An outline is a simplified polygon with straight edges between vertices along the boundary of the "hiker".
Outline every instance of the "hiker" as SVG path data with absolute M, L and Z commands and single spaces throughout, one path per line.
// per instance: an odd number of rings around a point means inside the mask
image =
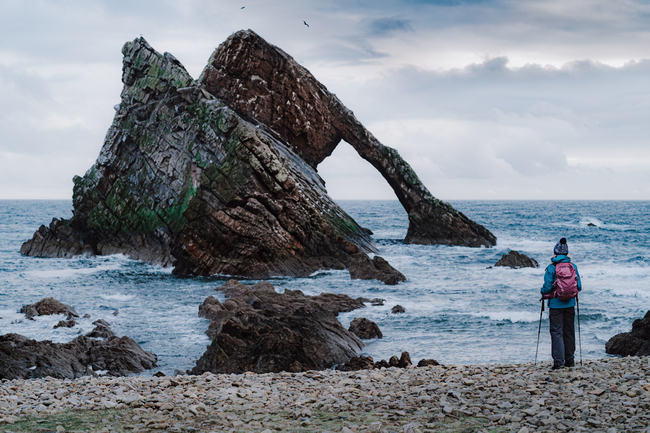
M 578 293 L 582 288 L 580 276 L 576 265 L 571 263 L 571 259 L 568 255 L 568 247 L 566 238 L 561 238 L 554 248 L 554 255 L 551 259 L 551 264 L 547 266 L 541 291 L 542 297 L 548 299 L 550 330 L 552 346 L 552 355 L 554 362 L 552 369 L 556 370 L 565 367 L 573 367 L 575 363 L 574 357 L 575 347 L 575 330 L 574 325 L 576 300 Z

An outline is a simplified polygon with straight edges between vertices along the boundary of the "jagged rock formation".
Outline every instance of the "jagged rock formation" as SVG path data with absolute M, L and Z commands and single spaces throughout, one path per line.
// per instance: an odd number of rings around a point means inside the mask
M 305 276 L 317 270 L 355 268 L 371 262 L 365 252 L 378 252 L 370 236 L 327 196 L 323 182 L 316 172 L 276 137 L 275 133 L 252 119 L 244 120 L 221 101 L 196 84 L 178 61 L 168 53 L 160 55 L 141 38 L 125 44 L 122 99 L 98 160 L 84 177 L 75 177 L 73 219 L 54 220 L 49 229 L 42 227 L 21 249 L 22 254 L 61 257 L 84 253 L 97 254 L 124 253 L 132 258 L 165 265 L 175 263 L 175 274 L 226 274 L 260 278 L 275 275 Z M 388 275 L 383 267 L 365 278 L 384 278 L 391 283 L 405 278 L 396 271 Z
M 412 364 L 409 352 L 403 351 L 399 359 L 394 355 L 390 357 L 389 361 L 383 360 L 374 363 L 373 357 L 361 355 L 353 357 L 344 364 L 337 367 L 338 370 L 345 371 L 350 371 L 367 370 L 393 367 L 402 368 L 409 368 Z M 429 363 L 422 366 L 430 365 Z M 422 360 L 426 362 L 428 360 Z
M 325 369 L 337 364 L 342 364 L 355 355 L 364 345 L 360 339 L 342 326 L 336 317 L 339 312 L 345 312 L 364 307 L 362 300 L 352 298 L 346 295 L 323 294 L 316 296 L 306 296 L 300 291 L 285 290 L 282 294 L 276 292 L 270 283 L 262 282 L 252 286 L 247 286 L 235 280 L 230 280 L 225 285 L 217 288 L 228 298 L 223 304 L 213 297 L 208 297 L 199 309 L 199 316 L 212 319 L 207 334 L 213 341 L 190 373 L 199 375 L 207 371 L 214 373 L 240 373 L 248 371 L 259 373 L 290 371 L 294 372 Z
M 157 359 L 156 355 L 145 351 L 133 340 L 126 336 L 120 338 L 114 336 L 102 341 L 83 336 L 78 337 L 67 343 L 54 343 L 48 340 L 44 341 L 36 341 L 17 334 L 7 334 L 0 336 L 0 379 L 29 379 L 47 377 L 72 379 L 87 375 L 94 375 L 96 371 L 105 370 L 107 375 L 116 376 L 124 376 L 155 367 Z
M 536 268 L 540 267 L 536 260 L 514 250 L 511 250 L 508 254 L 504 254 L 497 262 L 494 266 L 497 267 L 508 267 L 516 269 L 527 267 Z
M 359 122 L 351 111 L 307 70 L 281 49 L 270 44 L 252 30 L 236 32 L 216 49 L 199 79 L 208 91 L 225 102 L 237 112 L 257 119 L 285 137 L 295 151 L 314 168 L 332 153 L 342 139 L 351 144 L 361 157 L 371 163 L 382 175 L 390 185 L 409 216 L 409 226 L 405 243 L 460 245 L 474 247 L 496 245 L 496 237 L 485 228 L 469 219 L 450 205 L 433 197 L 409 165 L 396 150 L 383 145 Z
M 74 177 L 73 216 L 70 220 L 53 220 L 49 227 L 42 226 L 20 249 L 23 254 L 41 257 L 69 257 L 79 254 L 121 254 L 155 264 L 174 265 L 176 274 L 189 275 L 224 274 L 260 278 L 276 275 L 304 276 L 320 269 L 350 269 L 352 278 L 376 278 L 393 285 L 406 278 L 379 257 L 372 260 L 366 254 L 378 251 L 367 230 L 362 228 L 329 197 L 315 169 L 343 137 L 384 175 L 409 214 L 410 224 L 406 242 L 486 246 L 496 243 L 493 235 L 448 205 L 433 198 L 396 151 L 380 144 L 338 100 L 282 50 L 268 44 L 250 30 L 234 34 L 218 48 L 197 82 L 171 54 L 155 52 L 142 37 L 124 45 L 122 98 L 97 161 L 83 177 Z M 257 105 L 242 104 L 242 98 L 258 101 Z
M 645 315 L 643 319 L 637 319 L 633 322 L 631 332 L 617 334 L 607 341 L 606 346 L 606 353 L 624 356 L 650 356 L 650 310 Z

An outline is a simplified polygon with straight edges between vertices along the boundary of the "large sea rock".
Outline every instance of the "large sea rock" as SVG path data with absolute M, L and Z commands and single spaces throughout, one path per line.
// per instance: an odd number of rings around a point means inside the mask
M 124 45 L 121 100 L 97 161 L 83 177 L 74 177 L 72 219 L 54 219 L 48 227 L 43 226 L 21 247 L 21 254 L 42 257 L 71 257 L 78 254 L 99 255 L 119 253 L 155 264 L 174 265 L 176 274 L 189 275 L 224 274 L 260 278 L 277 275 L 304 276 L 320 269 L 350 269 L 353 278 L 376 278 L 391 284 L 406 278 L 381 259 L 370 260 L 368 254 L 378 250 L 369 235 L 329 197 L 316 168 L 344 138 L 387 179 L 409 216 L 408 243 L 439 243 L 478 247 L 495 245 L 496 239 L 489 231 L 431 195 L 396 151 L 379 143 L 341 102 L 291 57 L 249 30 L 235 33 L 216 50 L 198 81 L 193 79 L 173 55 L 157 53 L 142 37 Z
M 642 319 L 637 319 L 633 322 L 631 332 L 618 334 L 609 339 L 606 344 L 606 353 L 624 356 L 650 356 L 650 311 L 648 311 Z
M 42 341 L 33 340 L 18 334 L 8 334 L 0 336 L 0 379 L 30 379 L 48 377 L 73 379 L 81 376 L 92 375 L 99 371 L 112 376 L 124 376 L 155 367 L 157 359 L 156 355 L 143 350 L 134 340 L 126 336 L 120 337 L 112 336 L 102 340 L 98 340 L 85 336 L 80 336 L 67 343 L 54 343 L 48 340 Z
M 341 325 L 337 318 L 338 312 L 346 312 L 365 307 L 363 301 L 346 295 L 324 294 L 309 297 L 298 290 L 287 290 L 278 294 L 270 283 L 262 282 L 252 286 L 245 285 L 235 280 L 231 280 L 216 289 L 228 298 L 222 303 L 213 297 L 208 297 L 199 309 L 199 316 L 211 319 L 207 334 L 213 341 L 190 373 L 199 375 L 207 371 L 214 373 L 241 373 L 249 371 L 259 373 L 287 371 L 296 372 L 329 368 L 337 364 L 343 364 L 356 355 L 364 345 L 360 339 Z

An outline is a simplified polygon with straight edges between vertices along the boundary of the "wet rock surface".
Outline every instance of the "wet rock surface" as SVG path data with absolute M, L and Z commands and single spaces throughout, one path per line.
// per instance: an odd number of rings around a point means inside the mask
M 372 260 L 365 254 L 355 254 L 350 260 L 348 265 L 351 279 L 367 279 L 365 280 L 375 279 L 379 280 L 389 285 L 395 285 L 401 282 L 406 281 L 406 277 L 401 273 L 392 267 L 386 260 L 379 256 L 375 256 Z
M 93 324 L 95 327 L 92 331 L 86 334 L 87 337 L 94 338 L 100 338 L 104 339 L 111 338 L 117 335 L 110 329 L 110 324 L 102 319 L 99 319 L 93 322 Z
M 32 320 L 37 316 L 60 314 L 68 316 L 67 320 L 70 320 L 75 317 L 79 317 L 79 314 L 70 306 L 62 303 L 49 296 L 33 304 L 25 305 L 21 308 L 20 313 L 24 313 L 28 319 Z
M 347 372 L 332 370 L 299 373 L 220 375 L 149 377 L 95 378 L 88 377 L 72 380 L 13 380 L 0 382 L 0 422 L 8 429 L 25 418 L 40 420 L 56 414 L 80 414 L 82 419 L 107 408 L 94 430 L 115 431 L 240 431 L 342 431 L 413 432 L 422 431 L 483 432 L 586 431 L 591 432 L 646 431 L 650 422 L 647 416 L 650 403 L 650 365 L 646 357 L 591 359 L 571 369 L 549 371 L 551 363 L 538 364 L 450 365 L 415 368 L 385 368 Z M 75 428 L 61 420 L 68 431 Z
M 406 312 L 405 308 L 403 306 L 399 305 L 396 305 L 392 307 L 391 312 L 393 314 L 401 314 Z
M 650 311 L 648 311 L 642 319 L 638 319 L 633 322 L 631 332 L 618 334 L 608 340 L 605 347 L 608 354 L 614 354 L 624 356 L 650 356 Z
M 54 219 L 49 227 L 43 226 L 21 248 L 21 254 L 40 257 L 71 257 L 78 254 L 103 255 L 119 253 L 154 264 L 173 265 L 177 275 L 207 275 L 222 274 L 262 279 L 274 275 L 306 276 L 320 269 L 350 269 L 353 278 L 376 278 L 392 285 L 404 280 L 404 276 L 379 257 L 370 260 L 367 254 L 378 252 L 368 229 L 362 228 L 327 195 L 325 185 L 314 167 L 330 154 L 342 137 L 351 142 L 360 154 L 382 172 L 409 214 L 410 225 L 406 241 L 413 243 L 441 243 L 472 246 L 493 245 L 497 240 L 483 227 L 471 221 L 450 206 L 432 197 L 399 153 L 379 143 L 332 94 L 284 52 L 262 40 L 250 30 L 236 33 L 216 50 L 200 79 L 195 81 L 172 54 L 156 52 L 142 37 L 124 45 L 121 100 L 97 161 L 83 176 L 74 178 L 72 219 Z M 253 98 L 257 102 L 250 106 L 240 102 Z
M 208 297 L 199 308 L 199 316 L 211 319 L 207 334 L 213 341 L 192 370 L 193 375 L 208 371 L 214 373 L 242 373 L 247 371 L 259 373 L 288 371 L 293 372 L 325 369 L 337 364 L 342 364 L 357 354 L 364 345 L 358 337 L 344 328 L 336 317 L 338 313 L 365 307 L 363 301 L 345 295 L 323 294 L 316 296 L 306 296 L 300 291 L 285 290 L 282 294 L 276 292 L 272 285 L 265 281 L 252 286 L 247 286 L 235 280 L 231 280 L 216 289 L 228 298 L 222 303 L 213 297 Z
M 128 337 L 111 337 L 102 341 L 83 336 L 78 337 L 67 343 L 54 343 L 50 341 L 36 341 L 17 334 L 7 334 L 0 337 L 0 379 L 30 379 L 48 376 L 61 379 L 72 379 L 88 375 L 92 375 L 97 371 L 104 371 L 107 375 L 122 376 L 143 371 L 155 367 L 157 358 L 154 354 L 144 351 L 135 341 Z
M 332 153 L 342 139 L 348 143 L 366 160 L 378 170 L 390 185 L 409 216 L 409 227 L 405 243 L 462 245 L 474 247 L 496 245 L 496 238 L 487 229 L 471 220 L 448 204 L 433 197 L 409 165 L 396 150 L 383 145 L 359 122 L 351 111 L 307 70 L 281 49 L 268 43 L 252 30 L 235 32 L 214 51 L 199 80 L 209 92 L 224 101 L 238 113 L 253 117 L 278 132 L 305 161 L 314 168 Z
M 354 318 L 351 322 L 348 330 L 357 336 L 362 339 L 383 338 L 383 334 L 376 323 L 366 318 Z
M 408 352 L 404 351 L 399 358 L 396 356 L 391 356 L 388 361 L 382 360 L 374 362 L 373 357 L 361 355 L 353 357 L 343 365 L 337 367 L 338 370 L 345 371 L 353 371 L 373 369 L 384 369 L 392 367 L 399 368 L 408 368 L 412 366 L 410 355 Z
M 497 267 L 508 267 L 516 269 L 528 267 L 534 268 L 538 268 L 540 266 L 536 260 L 514 250 L 512 250 L 507 254 L 503 255 L 497 262 L 494 266 Z

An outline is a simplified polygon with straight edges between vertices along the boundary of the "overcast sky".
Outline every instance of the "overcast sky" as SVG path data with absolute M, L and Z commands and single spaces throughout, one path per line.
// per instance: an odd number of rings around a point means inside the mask
M 382 143 L 395 148 L 410 163 L 433 195 L 443 199 L 650 199 L 650 2 L 625 0 L 475 1 L 292 0 L 52 1 L 3 0 L 0 12 L 0 199 L 70 199 L 74 174 L 83 175 L 97 157 L 121 92 L 121 46 L 142 34 L 157 52 L 171 52 L 197 78 L 213 50 L 234 31 L 250 28 L 294 57 L 332 91 Z M 344 142 L 318 169 L 334 199 L 395 199 L 394 194 L 378 173 Z

